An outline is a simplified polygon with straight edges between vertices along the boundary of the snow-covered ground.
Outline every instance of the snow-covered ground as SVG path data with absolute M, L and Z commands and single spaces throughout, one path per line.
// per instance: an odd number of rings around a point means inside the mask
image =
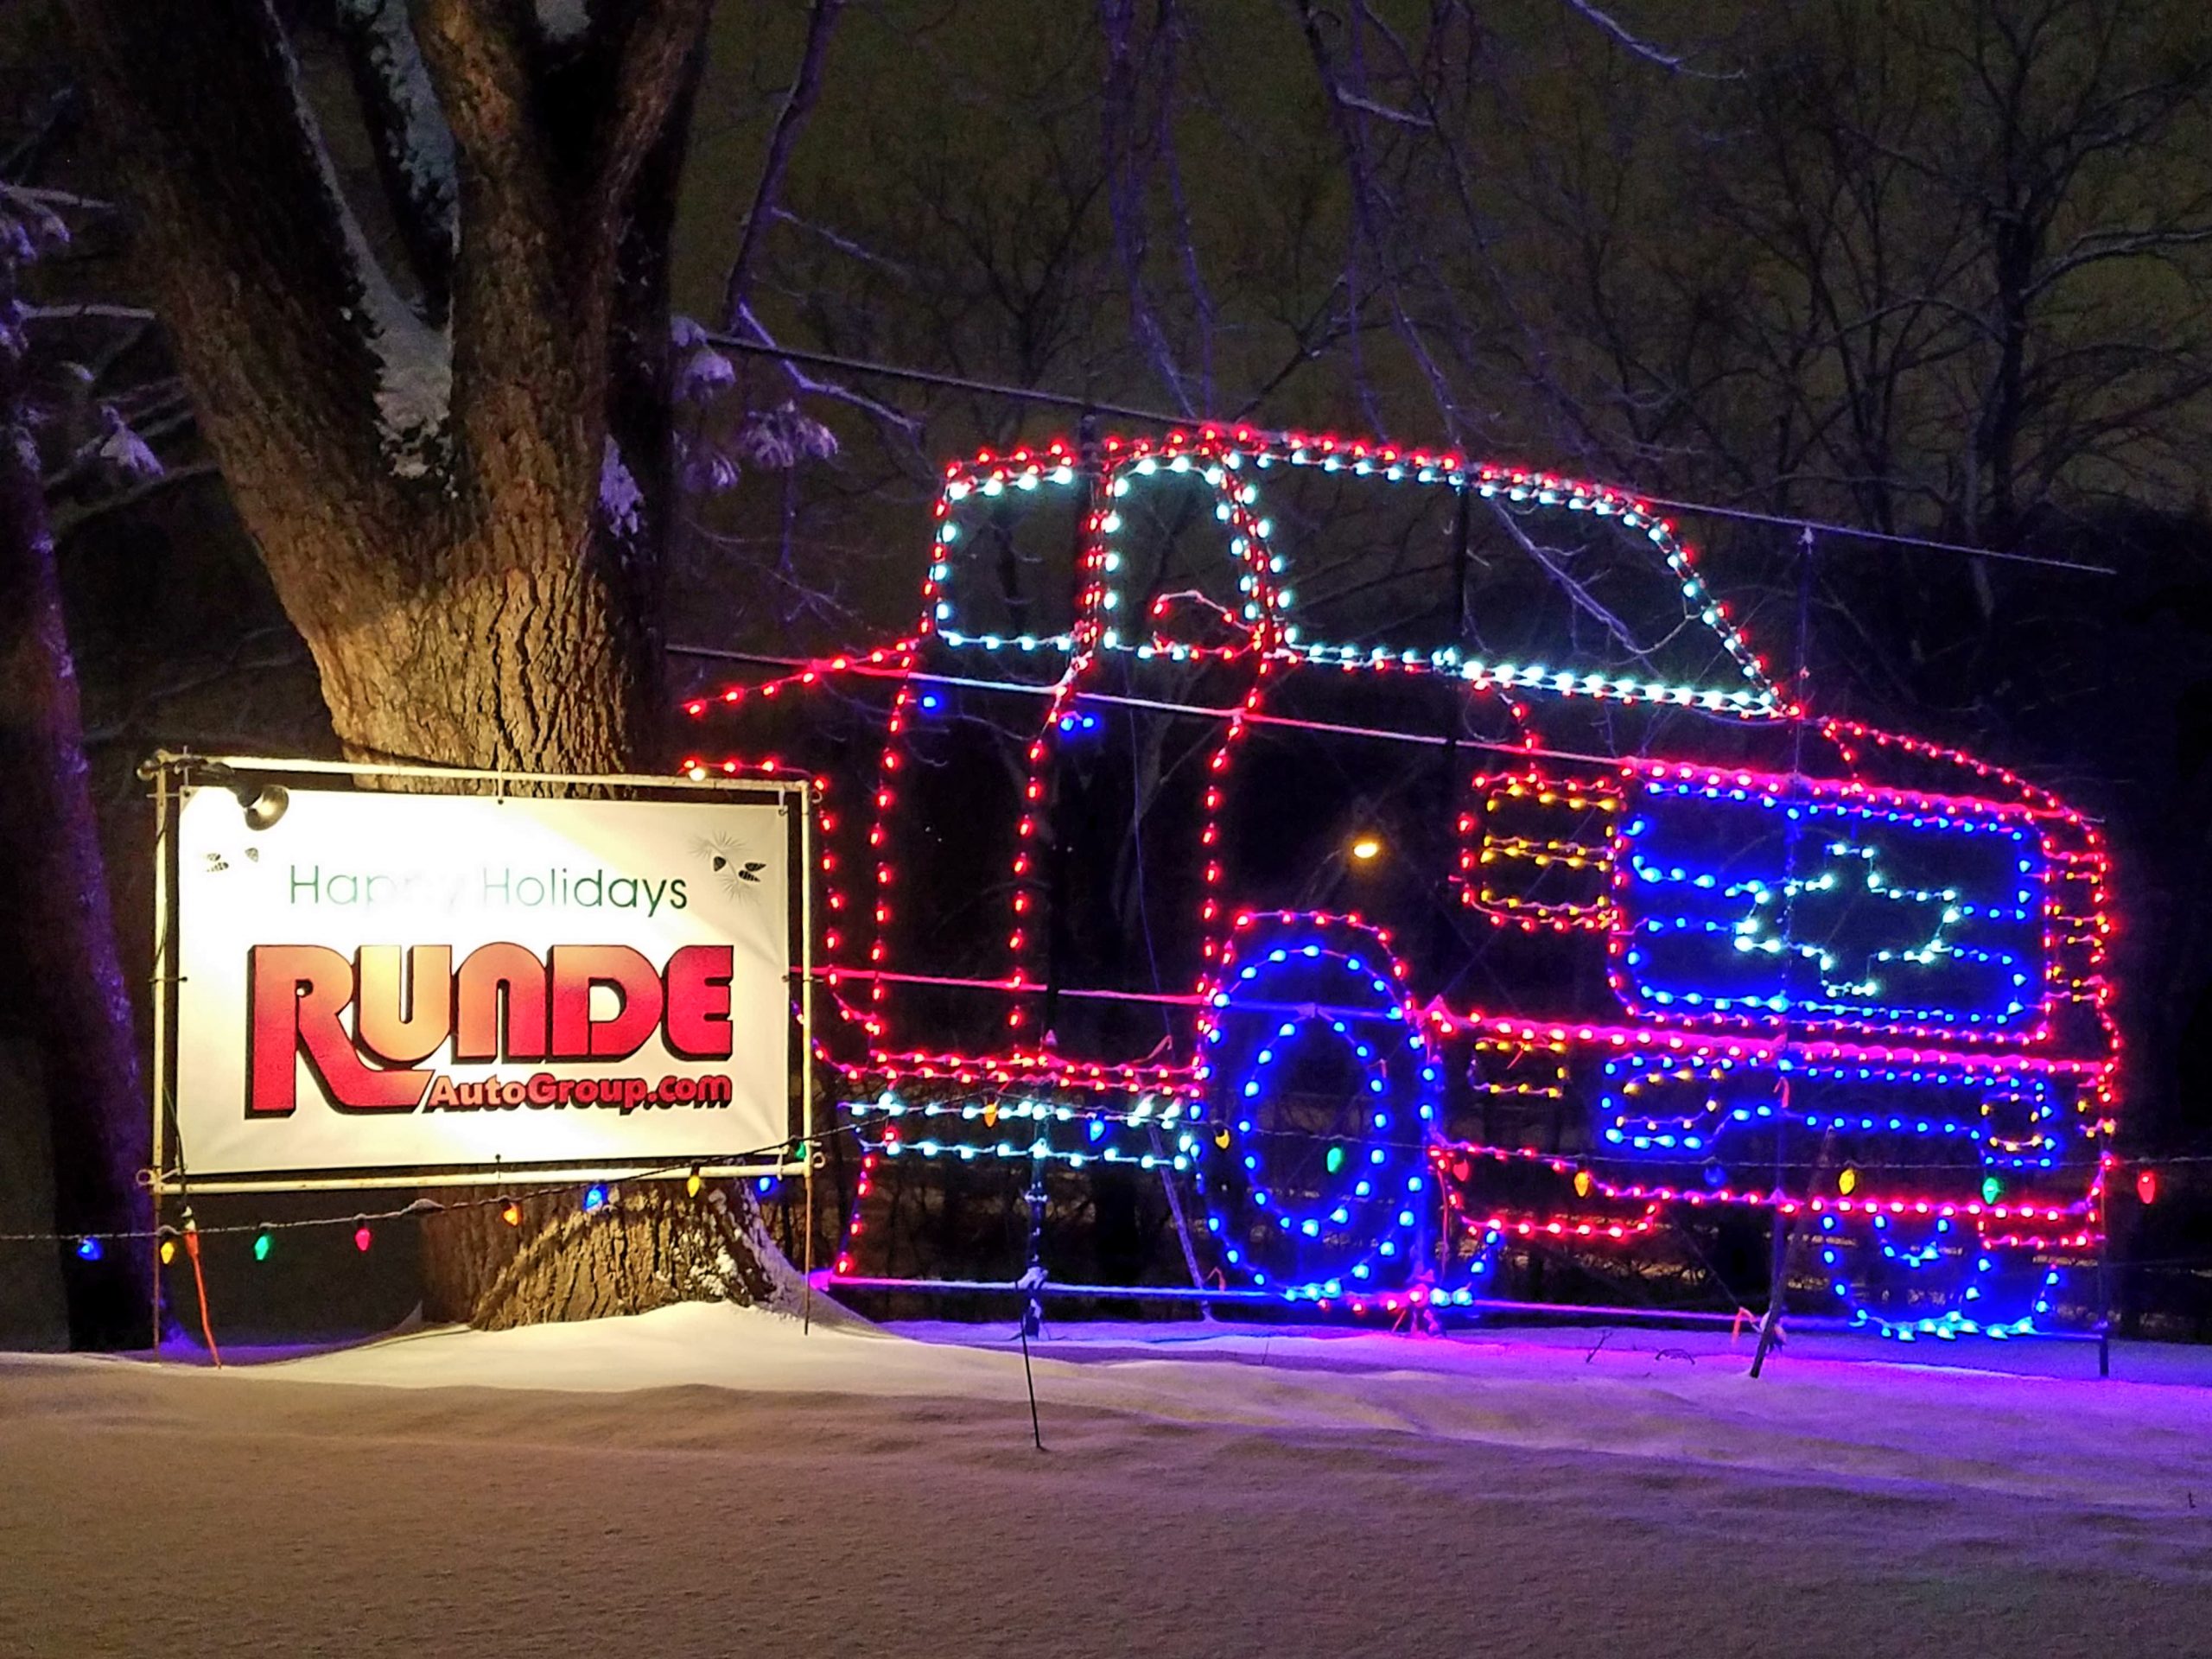
M 1021 1358 L 1007 1327 L 797 1325 L 770 1314 L 697 1305 L 597 1325 L 410 1334 L 346 1351 L 210 1371 L 81 1358 L 0 1359 L 0 1653 L 486 1653 L 588 1648 L 640 1653 L 1743 1655 L 2212 1655 L 2212 1356 L 2128 1348 L 2102 1382 L 2086 1348 L 1954 1349 L 1929 1356 L 1846 1341 L 1793 1343 L 1758 1381 L 1724 1332 L 1552 1331 L 1428 1339 L 1195 1325 L 1061 1327 L 1032 1351 L 1046 1452 L 1033 1450 Z

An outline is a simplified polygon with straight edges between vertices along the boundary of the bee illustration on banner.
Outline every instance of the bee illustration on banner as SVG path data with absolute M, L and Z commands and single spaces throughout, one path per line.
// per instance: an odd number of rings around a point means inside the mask
M 767 861 L 753 856 L 754 849 L 741 839 L 722 831 L 695 841 L 694 854 L 705 862 L 720 887 L 728 896 L 749 899 L 760 888 Z

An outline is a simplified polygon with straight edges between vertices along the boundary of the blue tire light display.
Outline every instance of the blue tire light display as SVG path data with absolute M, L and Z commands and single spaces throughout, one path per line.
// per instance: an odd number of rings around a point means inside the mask
M 1433 1205 L 1427 1149 L 1436 1125 L 1440 1072 L 1435 1057 L 1388 973 L 1388 947 L 1347 929 L 1284 924 L 1248 944 L 1209 995 L 1199 1075 L 1208 1084 L 1209 1135 L 1199 1179 L 1209 1228 L 1226 1263 L 1255 1288 L 1273 1289 L 1289 1300 L 1330 1300 L 1404 1282 L 1419 1267 L 1415 1254 Z

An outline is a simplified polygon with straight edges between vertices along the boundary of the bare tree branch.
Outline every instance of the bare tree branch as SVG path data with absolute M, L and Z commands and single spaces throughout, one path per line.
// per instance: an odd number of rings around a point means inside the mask
M 724 281 L 722 331 L 736 332 L 746 306 L 754 261 L 767 226 L 779 213 L 778 204 L 798 136 L 818 97 L 830 37 L 844 0 L 814 0 L 810 10 L 805 42 L 798 67 L 779 109 L 753 199 L 743 221 L 739 245 Z

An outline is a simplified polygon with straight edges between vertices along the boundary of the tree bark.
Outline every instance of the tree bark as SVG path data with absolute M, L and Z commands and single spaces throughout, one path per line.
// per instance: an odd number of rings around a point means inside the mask
M 315 657 L 337 734 L 359 758 L 548 770 L 619 770 L 650 757 L 658 680 L 648 607 L 664 503 L 658 468 L 634 477 L 639 518 L 626 527 L 608 523 L 601 486 L 622 467 L 611 405 L 635 401 L 640 378 L 666 403 L 665 292 L 624 252 L 624 231 L 637 220 L 660 225 L 656 258 L 665 264 L 665 215 L 638 188 L 669 188 L 650 162 L 683 140 L 671 119 L 690 82 L 703 0 L 635 7 L 632 28 L 602 44 L 611 84 L 548 114 L 519 22 L 451 0 L 423 8 L 422 55 L 454 134 L 462 234 L 454 261 L 449 342 L 425 333 L 406 363 L 391 360 L 402 323 L 315 153 L 318 139 L 282 35 L 259 0 L 214 0 L 194 8 L 78 0 L 100 109 L 143 219 L 141 251 L 208 441 L 289 615 Z M 395 466 L 387 402 L 409 376 L 420 386 L 449 378 L 442 428 L 424 432 L 412 466 Z M 660 308 L 657 332 L 638 328 L 620 290 L 641 280 Z
M 35 451 L 25 420 L 22 358 L 0 340 L 0 900 L 17 925 L 49 1106 L 58 1224 L 73 1233 L 143 1229 L 151 1211 L 137 1175 L 149 1157 L 150 1134 L 130 992 L 118 957 L 84 747 L 80 703 Z M 64 1245 L 72 1344 L 115 1348 L 145 1336 L 147 1245 L 114 1242 L 99 1262 L 81 1262 Z
M 435 303 L 402 318 L 327 171 L 286 42 L 264 0 L 73 0 L 105 122 L 142 215 L 148 276 L 195 398 L 200 425 L 288 613 L 314 656 L 337 736 L 355 760 L 593 774 L 643 770 L 659 760 L 658 580 L 671 491 L 666 265 L 677 176 L 710 0 L 645 0 L 597 6 L 584 40 L 556 46 L 540 34 L 530 7 L 420 0 L 410 13 L 421 65 L 450 134 L 457 218 L 447 318 Z M 424 1224 L 431 1309 L 487 1326 L 635 1311 L 700 1294 L 757 1299 L 783 1266 L 741 1189 L 736 1207 L 640 1185 L 588 1217 L 572 1194 L 533 1198 L 511 1228 L 494 1205 L 452 1208 Z M 442 414 L 395 456 L 389 402 L 446 383 Z M 403 225 L 423 207 L 402 193 L 386 204 Z
M 353 760 L 550 771 L 623 772 L 651 753 L 657 677 L 645 651 L 645 626 L 591 559 L 589 518 L 556 509 L 546 492 L 521 492 L 493 524 L 446 549 L 428 580 L 397 582 L 370 549 L 266 512 L 252 525 L 264 547 L 283 550 L 269 564 L 316 663 L 335 732 Z M 251 491 L 253 474 L 244 472 L 238 488 Z
M 516 1203 L 517 1224 L 504 1222 L 501 1205 L 486 1205 L 442 1217 L 425 1259 L 426 1313 L 490 1329 L 637 1313 L 687 1300 L 731 1300 L 770 1306 L 796 1292 L 797 1284 L 741 1183 L 731 1196 L 717 1190 L 690 1198 L 681 1187 L 658 1184 L 616 1188 L 604 1206 L 587 1213 L 570 1193 L 543 1194 Z

